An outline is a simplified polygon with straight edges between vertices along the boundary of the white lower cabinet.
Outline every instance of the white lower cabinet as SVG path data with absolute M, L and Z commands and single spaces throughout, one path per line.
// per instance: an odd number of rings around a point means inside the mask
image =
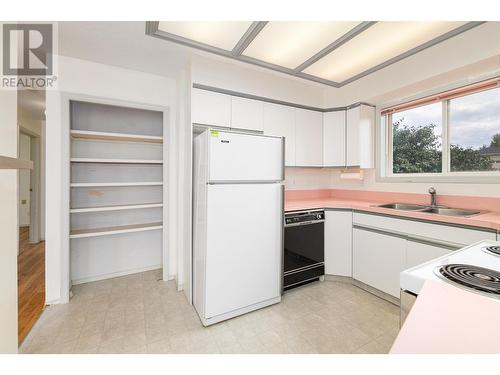
M 325 211 L 325 274 L 330 275 L 343 276 L 352 277 L 352 211 Z
M 406 247 L 406 258 L 405 269 L 407 269 L 421 264 L 444 255 L 450 254 L 452 250 L 445 248 L 419 242 L 408 240 Z
M 405 267 L 405 261 L 406 239 L 357 228 L 353 228 L 353 243 L 352 247 L 353 265 L 353 278 L 395 297 L 399 298 L 400 292 L 399 281 L 400 273 Z

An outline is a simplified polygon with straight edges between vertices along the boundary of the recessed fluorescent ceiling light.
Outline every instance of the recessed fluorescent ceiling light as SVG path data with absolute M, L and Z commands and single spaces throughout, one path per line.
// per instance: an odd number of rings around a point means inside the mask
M 345 34 L 361 22 L 279 22 L 269 22 L 244 51 L 244 55 L 277 65 L 293 69 L 297 67 L 312 56 Z
M 456 28 L 466 23 L 464 22 L 378 22 L 306 69 L 303 72 L 337 82 L 341 82 L 367 70 L 394 57 Z
M 220 48 L 229 51 L 233 49 L 253 22 L 229 22 L 223 21 L 217 22 L 213 21 L 201 22 L 176 22 L 160 21 L 158 28 L 159 30 L 173 34 L 212 46 Z

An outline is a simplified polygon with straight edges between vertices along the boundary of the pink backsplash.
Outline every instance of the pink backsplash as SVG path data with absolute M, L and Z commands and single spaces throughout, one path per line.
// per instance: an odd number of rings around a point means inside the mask
M 374 201 L 386 203 L 395 202 L 421 204 L 430 204 L 430 198 L 429 194 L 390 192 L 368 191 L 360 190 L 337 189 L 320 189 L 316 190 L 290 190 L 285 192 L 285 200 L 332 198 L 353 200 Z M 437 193 L 437 204 L 457 208 L 463 208 L 492 211 L 500 212 L 500 198 L 488 197 L 448 195 L 440 195 Z

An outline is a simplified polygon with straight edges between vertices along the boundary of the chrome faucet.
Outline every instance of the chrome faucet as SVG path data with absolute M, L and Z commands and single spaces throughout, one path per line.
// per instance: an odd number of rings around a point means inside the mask
M 432 207 L 436 207 L 436 189 L 434 187 L 430 187 L 428 191 L 431 196 L 431 202 L 430 206 Z

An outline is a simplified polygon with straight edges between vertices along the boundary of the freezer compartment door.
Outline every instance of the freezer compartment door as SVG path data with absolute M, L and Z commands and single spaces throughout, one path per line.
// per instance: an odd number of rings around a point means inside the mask
M 282 190 L 280 184 L 262 184 L 242 185 L 209 185 L 208 190 L 206 280 L 205 318 L 209 318 L 280 296 L 281 281 L 282 231 Z
M 210 134 L 210 147 L 209 178 L 211 182 L 248 181 L 279 181 L 283 180 L 283 145 L 282 138 L 234 133 L 217 131 L 212 130 Z

